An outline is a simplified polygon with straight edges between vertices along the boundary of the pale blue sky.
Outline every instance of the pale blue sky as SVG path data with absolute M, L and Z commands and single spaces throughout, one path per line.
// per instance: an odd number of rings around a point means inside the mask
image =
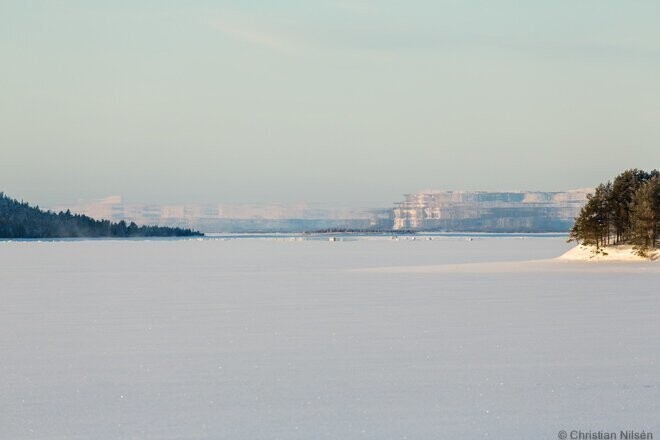
M 56 1 L 0 0 L 0 190 L 43 204 L 120 194 L 133 202 L 322 202 L 345 205 L 386 206 L 406 193 L 424 189 L 524 189 L 557 190 L 590 186 L 628 167 L 659 167 L 660 159 L 660 2 L 654 1 L 343 1 Z

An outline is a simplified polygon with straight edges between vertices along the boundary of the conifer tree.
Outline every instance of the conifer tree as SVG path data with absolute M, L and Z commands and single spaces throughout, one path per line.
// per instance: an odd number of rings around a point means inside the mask
M 570 232 L 569 241 L 576 241 L 583 244 L 595 246 L 598 252 L 602 246 L 613 244 L 632 244 L 642 256 L 658 246 L 660 214 L 660 173 L 657 169 L 650 172 L 636 169 L 625 171 L 616 177 L 613 183 L 601 184 L 597 186 L 594 193 L 587 196 L 587 201 L 577 218 Z
M 591 245 L 596 246 L 597 250 L 606 243 L 607 232 L 609 228 L 607 212 L 606 194 L 604 185 L 600 185 L 594 194 L 587 195 L 587 202 L 582 209 L 570 234 L 570 241 L 574 240 L 586 245 Z
M 631 237 L 630 241 L 641 254 L 645 254 L 650 250 L 656 248 L 658 240 L 658 231 L 660 219 L 660 178 L 656 176 L 642 184 L 634 194 L 631 209 Z
M 648 180 L 653 176 L 658 174 L 657 169 L 649 173 L 639 169 L 630 169 L 623 172 L 616 177 L 612 184 L 612 220 L 615 236 L 615 242 L 626 242 L 628 238 L 627 234 L 631 229 L 631 211 L 633 199 L 635 193 L 642 183 Z
M 37 207 L 30 206 L 26 203 L 10 198 L 0 191 L 0 238 L 55 238 L 78 237 L 159 237 L 182 236 L 195 236 L 204 235 L 199 232 L 188 229 L 153 226 L 139 226 L 132 222 L 128 226 L 124 220 L 114 224 L 107 220 L 96 220 L 84 215 L 74 214 L 69 211 L 57 213 L 41 210 Z

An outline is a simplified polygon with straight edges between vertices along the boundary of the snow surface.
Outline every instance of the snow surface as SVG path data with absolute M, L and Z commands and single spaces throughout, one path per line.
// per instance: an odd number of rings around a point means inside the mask
M 622 262 L 658 261 L 657 255 L 657 251 L 652 253 L 649 258 L 639 256 L 635 251 L 632 246 L 628 245 L 610 246 L 604 247 L 598 250 L 593 246 L 578 245 L 568 251 L 559 257 L 559 259 L 573 261 L 599 261 Z
M 645 430 L 660 435 L 660 265 L 651 262 L 594 264 L 554 259 L 571 248 L 562 237 L 523 238 L 445 237 L 412 240 L 398 239 L 343 240 L 249 239 L 123 241 L 2 242 L 0 246 L 0 439 L 507 439 L 556 438 L 558 430 Z

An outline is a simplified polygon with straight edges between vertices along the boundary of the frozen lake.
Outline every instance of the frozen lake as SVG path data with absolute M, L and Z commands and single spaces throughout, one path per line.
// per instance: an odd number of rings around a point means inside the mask
M 660 264 L 522 262 L 556 257 L 572 247 L 559 237 L 474 237 L 469 241 L 464 237 L 437 237 L 433 240 L 370 238 L 332 242 L 289 238 L 216 240 L 0 242 L 0 439 L 9 439 L 517 439 L 555 439 L 559 430 L 599 431 L 644 430 L 660 438 Z

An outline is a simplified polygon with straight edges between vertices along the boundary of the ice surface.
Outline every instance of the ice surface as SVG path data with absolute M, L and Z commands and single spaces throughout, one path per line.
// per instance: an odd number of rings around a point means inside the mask
M 503 439 L 556 438 L 559 429 L 606 430 L 635 429 L 660 434 L 660 273 L 657 264 L 593 264 L 537 260 L 556 257 L 570 248 L 561 238 L 529 238 L 439 237 L 433 240 L 381 239 L 344 241 L 275 239 L 136 241 L 0 242 L 0 439 Z

